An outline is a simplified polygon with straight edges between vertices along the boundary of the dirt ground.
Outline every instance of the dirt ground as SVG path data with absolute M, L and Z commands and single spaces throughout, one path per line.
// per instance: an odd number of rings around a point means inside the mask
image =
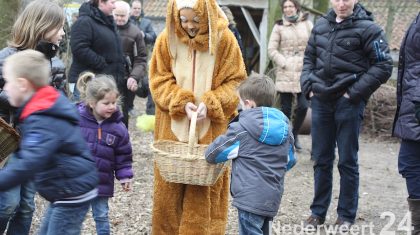
M 365 136 L 361 136 L 359 157 L 360 175 L 359 208 L 355 226 L 348 234 L 408 234 L 403 229 L 407 224 L 406 217 L 408 210 L 406 202 L 406 191 L 405 182 L 398 173 L 397 166 L 397 157 L 400 144 L 396 141 L 381 141 Z M 151 234 L 151 228 L 153 177 L 153 159 L 149 145 L 153 138 L 151 133 L 142 133 L 134 127 L 135 119 L 131 118 L 130 130 L 134 153 L 134 159 L 135 179 L 133 192 L 125 193 L 121 191 L 121 187 L 117 183 L 115 197 L 109 200 L 110 210 L 109 216 L 111 224 L 112 234 Z M 303 234 L 300 229 L 302 221 L 310 215 L 309 207 L 313 196 L 313 164 L 310 158 L 310 151 L 311 141 L 310 136 L 301 136 L 301 141 L 304 148 L 298 155 L 298 164 L 287 174 L 285 182 L 285 191 L 282 199 L 281 208 L 273 223 L 273 234 Z M 339 189 L 339 174 L 335 166 L 333 197 L 326 220 L 326 226 L 333 224 L 336 218 L 336 211 Z M 42 213 L 47 204 L 43 199 L 37 197 L 36 201 L 37 207 L 33 222 L 32 234 L 36 234 L 42 217 Z M 231 235 L 237 234 L 237 213 L 235 208 L 230 207 L 228 224 L 225 233 Z M 85 221 L 82 234 L 96 234 L 94 223 L 90 211 Z M 305 234 L 336 234 L 329 226 L 316 232 L 308 232 Z M 144 100 L 136 99 L 136 108 L 138 116 L 143 113 Z

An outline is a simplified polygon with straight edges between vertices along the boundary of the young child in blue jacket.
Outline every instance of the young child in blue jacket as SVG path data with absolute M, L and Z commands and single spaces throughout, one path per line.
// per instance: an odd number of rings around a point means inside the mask
M 90 201 L 97 196 L 98 175 L 95 163 L 81 134 L 79 126 L 79 116 L 75 107 L 65 96 L 49 85 L 50 69 L 49 62 L 41 52 L 28 49 L 10 56 L 6 59 L 3 69 L 3 76 L 6 82 L 4 87 L 11 105 L 17 108 L 18 128 L 21 132 L 21 138 L 18 150 L 14 153 L 17 160 L 10 163 L 0 171 L 0 193 L 24 182 L 30 179 L 34 180 L 37 192 L 51 203 L 44 215 L 44 220 L 39 233 L 43 235 L 54 235 L 58 234 L 73 235 L 80 234 L 83 221 L 90 206 Z
M 223 135 L 218 137 L 206 150 L 206 160 L 210 163 L 219 163 L 233 159 L 231 178 L 231 192 L 233 199 L 233 205 L 238 209 L 239 235 L 252 234 L 270 234 L 271 226 L 273 218 L 278 212 L 283 191 L 285 173 L 296 163 L 293 146 L 293 137 L 288 119 L 280 110 L 270 107 L 274 104 L 275 86 L 271 79 L 263 75 L 252 75 L 241 84 L 238 89 L 242 111 L 229 125 L 227 132 Z

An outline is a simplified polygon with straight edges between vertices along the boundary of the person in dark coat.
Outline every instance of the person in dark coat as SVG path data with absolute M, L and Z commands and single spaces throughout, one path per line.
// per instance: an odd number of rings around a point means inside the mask
M 73 61 L 70 68 L 69 75 L 69 83 L 76 83 L 80 74 L 85 71 L 91 71 L 94 73 L 105 74 L 113 76 L 121 92 L 128 83 L 124 78 L 125 68 L 125 61 L 120 40 L 112 14 L 115 7 L 115 0 L 91 0 L 82 4 L 79 10 L 79 19 L 71 26 L 71 35 L 70 44 L 73 57 Z M 76 101 L 78 98 L 78 92 L 75 88 L 74 94 Z
M 145 18 L 142 9 L 142 3 L 138 0 L 133 0 L 131 3 L 131 14 L 130 19 L 141 31 L 144 36 L 144 39 L 148 53 L 150 55 L 153 50 L 154 44 L 157 37 L 152 25 L 152 21 L 146 17 Z M 155 105 L 152 97 L 150 92 L 148 75 L 146 72 L 146 77 L 144 77 L 144 86 L 138 88 L 136 93 L 139 97 L 143 97 L 147 94 L 146 114 L 151 115 L 155 115 Z
M 133 102 L 136 95 L 136 92 L 139 87 L 145 86 L 144 78 L 146 77 L 147 55 L 143 35 L 138 27 L 137 27 L 129 21 L 129 14 L 130 8 L 129 4 L 123 1 L 116 1 L 115 4 L 116 7 L 113 12 L 115 21 L 116 21 L 118 32 L 121 38 L 122 46 L 126 61 L 126 74 L 127 84 L 122 99 L 122 110 L 124 118 L 124 122 L 128 127 L 129 109 L 133 109 Z
M 338 167 L 340 174 L 340 193 L 338 201 L 336 225 L 344 231 L 350 228 L 355 221 L 358 205 L 359 176 L 358 157 L 359 145 L 358 141 L 360 128 L 366 103 L 373 92 L 390 78 L 392 70 L 392 60 L 390 56 L 388 44 L 383 30 L 373 20 L 372 14 L 355 0 L 341 1 L 331 0 L 332 7 L 327 14 L 317 21 L 313 29 L 305 51 L 303 69 L 301 75 L 301 83 L 302 93 L 311 99 L 312 115 L 311 133 L 312 137 L 312 157 L 314 161 L 314 197 L 310 208 L 312 213 L 306 221 L 306 226 L 316 227 L 324 223 L 327 212 L 331 199 L 333 170 L 336 145 L 338 148 Z
M 146 17 L 142 16 L 142 5 L 140 1 L 138 0 L 133 0 L 131 3 L 131 14 L 130 19 L 142 32 L 146 45 L 149 45 L 153 47 L 155 41 L 157 37 L 152 25 L 152 21 Z
M 128 130 L 122 121 L 123 117 L 117 106 L 117 101 L 119 97 L 119 93 L 116 85 L 112 78 L 105 75 L 99 75 L 95 76 L 93 73 L 87 72 L 82 74 L 78 81 L 77 86 L 81 94 L 82 101 L 77 105 L 81 118 L 80 125 L 81 131 L 84 138 L 88 144 L 90 150 L 95 159 L 97 168 L 99 172 L 99 176 L 98 197 L 92 201 L 92 207 L 93 217 L 96 223 L 96 228 L 97 234 L 110 234 L 110 227 L 108 215 L 109 208 L 108 203 L 109 198 L 113 196 L 114 192 L 114 177 L 119 180 L 124 190 L 127 191 L 131 190 L 131 181 L 133 177 L 132 162 L 132 150 Z
M 17 113 L 18 122 L 21 138 L 18 149 L 14 154 L 15 160 L 9 163 L 0 172 L 0 192 L 10 189 L 33 178 L 37 192 L 51 204 L 44 214 L 44 220 L 39 233 L 48 235 L 61 234 L 79 234 L 86 214 L 90 206 L 90 201 L 97 197 L 98 174 L 95 163 L 83 138 L 79 126 L 79 116 L 74 106 L 65 96 L 49 85 L 49 62 L 42 53 L 31 49 L 27 49 L 10 56 L 6 59 L 3 71 L 6 83 L 4 88 L 8 96 L 9 103 L 13 106 L 18 108 Z
M 420 234 L 420 12 L 407 31 L 404 39 L 400 48 L 397 85 L 397 109 L 394 121 L 393 131 L 393 135 L 402 139 L 399 153 L 398 166 L 400 174 L 405 178 L 409 197 L 407 198 L 413 227 L 412 234 Z

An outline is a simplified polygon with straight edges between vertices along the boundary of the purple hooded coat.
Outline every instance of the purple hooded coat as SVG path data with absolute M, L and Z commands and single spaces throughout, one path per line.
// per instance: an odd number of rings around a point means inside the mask
M 131 178 L 133 177 L 132 164 L 132 149 L 127 128 L 125 126 L 122 122 L 123 117 L 120 111 L 116 111 L 111 117 L 99 124 L 96 120 L 91 111 L 84 103 L 78 103 L 78 110 L 81 116 L 80 125 L 82 134 L 88 145 L 92 155 L 95 159 L 99 174 L 98 196 L 112 197 L 114 192 L 114 171 L 115 173 L 115 177 L 119 180 Z

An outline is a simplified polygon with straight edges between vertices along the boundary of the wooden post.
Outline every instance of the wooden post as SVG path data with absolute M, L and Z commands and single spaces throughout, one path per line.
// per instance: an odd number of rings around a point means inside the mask
M 269 60 L 268 59 L 268 40 L 269 30 L 271 33 L 271 29 L 268 29 L 268 9 L 264 9 L 263 12 L 262 21 L 261 21 L 259 29 L 260 33 L 260 51 L 261 49 L 260 56 L 260 64 L 259 73 L 264 74 L 266 71 Z
M 392 0 L 387 0 L 388 15 L 386 24 L 385 29 L 386 36 L 388 41 L 390 41 L 392 37 L 393 26 L 396 10 L 395 2 Z

